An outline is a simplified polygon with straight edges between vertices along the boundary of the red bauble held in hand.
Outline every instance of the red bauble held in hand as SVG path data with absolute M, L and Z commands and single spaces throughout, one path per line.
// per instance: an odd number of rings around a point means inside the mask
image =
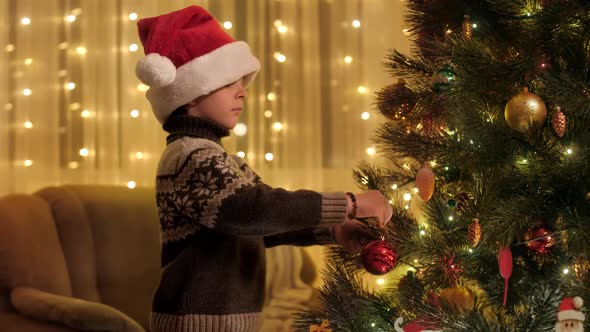
M 362 264 L 366 271 L 375 275 L 383 275 L 387 273 L 395 267 L 397 259 L 397 255 L 390 244 L 388 242 L 381 240 L 377 240 L 369 243 L 363 249 L 361 254 Z

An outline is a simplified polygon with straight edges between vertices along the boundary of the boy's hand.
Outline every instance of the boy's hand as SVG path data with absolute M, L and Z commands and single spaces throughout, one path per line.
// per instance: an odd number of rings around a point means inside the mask
M 391 219 L 393 214 L 393 209 L 386 197 L 380 192 L 376 190 L 369 191 L 356 194 L 358 210 L 357 210 L 355 218 L 359 218 L 376 217 L 378 220 L 378 224 L 379 228 L 384 228 Z
M 376 238 L 364 224 L 356 220 L 349 220 L 341 224 L 334 226 L 332 230 L 335 239 L 349 254 L 360 253 L 366 244 Z

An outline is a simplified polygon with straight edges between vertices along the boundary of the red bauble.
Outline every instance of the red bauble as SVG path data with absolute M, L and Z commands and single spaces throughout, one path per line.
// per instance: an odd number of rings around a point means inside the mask
M 377 240 L 369 243 L 365 246 L 361 253 L 362 264 L 366 271 L 375 275 L 383 275 L 387 273 L 395 267 L 397 259 L 397 255 L 390 244 L 388 242 L 381 240 Z
M 535 226 L 530 228 L 525 235 L 526 246 L 532 251 L 538 254 L 546 254 L 550 252 L 552 248 L 556 243 L 555 237 L 552 234 L 553 230 L 544 224 L 539 224 Z

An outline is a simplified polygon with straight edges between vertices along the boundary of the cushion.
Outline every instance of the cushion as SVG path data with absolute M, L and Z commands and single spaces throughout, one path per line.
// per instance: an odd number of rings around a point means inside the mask
M 145 331 L 139 324 L 121 312 L 112 307 L 103 304 L 49 293 L 32 288 L 24 287 L 20 287 L 12 290 L 11 295 L 11 301 L 17 312 L 23 315 L 40 320 L 63 324 L 74 329 L 88 331 L 109 331 L 132 332 L 141 332 Z

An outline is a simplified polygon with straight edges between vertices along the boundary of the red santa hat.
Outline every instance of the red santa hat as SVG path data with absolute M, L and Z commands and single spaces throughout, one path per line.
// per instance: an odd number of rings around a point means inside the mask
M 240 41 L 236 41 L 223 30 L 213 16 L 203 8 L 198 6 L 192 6 L 159 16 L 138 20 L 139 35 L 146 56 L 136 64 L 136 75 L 142 82 L 150 87 L 146 94 L 156 118 L 163 124 L 171 113 L 177 108 L 199 97 L 243 78 L 245 87 L 251 82 L 260 68 L 260 64 L 257 58 L 253 56 L 247 43 Z
M 573 320 L 584 321 L 585 317 L 583 313 L 579 310 L 583 305 L 583 299 L 577 296 L 573 298 L 569 297 L 568 298 L 564 298 L 559 307 L 559 311 L 557 317 L 558 321 Z

